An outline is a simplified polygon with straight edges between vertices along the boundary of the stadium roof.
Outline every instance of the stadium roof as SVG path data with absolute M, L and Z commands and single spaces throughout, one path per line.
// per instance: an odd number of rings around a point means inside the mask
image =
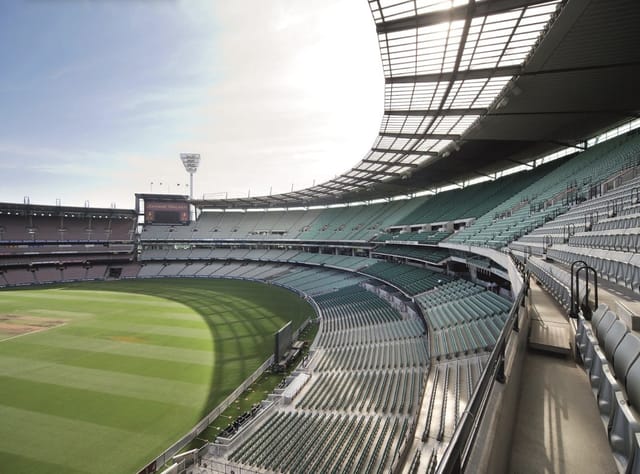
M 636 0 L 616 0 L 615 5 L 605 0 L 447 0 L 368 0 L 376 26 L 385 80 L 385 109 L 379 133 L 369 153 L 350 170 L 327 182 L 302 190 L 270 196 L 234 199 L 195 200 L 196 206 L 227 208 L 297 207 L 369 200 L 416 192 L 493 174 L 566 147 L 579 149 L 585 140 L 604 130 L 639 116 L 640 100 L 635 79 L 640 76 L 640 3 Z
M 131 209 L 87 207 L 56 205 L 45 205 L 25 203 L 24 204 L 16 203 L 0 203 L 0 214 L 9 214 L 25 216 L 34 215 L 61 216 L 68 215 L 74 217 L 93 217 L 108 218 L 112 217 L 125 218 L 135 218 L 137 215 L 135 211 Z

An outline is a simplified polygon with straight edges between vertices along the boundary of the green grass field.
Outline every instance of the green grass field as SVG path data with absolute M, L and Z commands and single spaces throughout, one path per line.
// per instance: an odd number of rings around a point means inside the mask
M 273 352 L 273 332 L 291 319 L 296 327 L 314 312 L 304 300 L 281 288 L 251 282 L 199 279 L 161 279 L 70 284 L 54 288 L 10 290 L 0 292 L 0 437 L 0 473 L 131 473 L 142 467 L 189 430 L 201 417 L 225 398 Z M 26 331 L 21 335 L 16 332 L 18 325 Z

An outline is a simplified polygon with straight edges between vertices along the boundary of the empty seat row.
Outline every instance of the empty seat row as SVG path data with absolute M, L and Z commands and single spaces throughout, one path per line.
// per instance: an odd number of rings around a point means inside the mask
M 640 255 L 633 253 L 595 249 L 589 249 L 564 245 L 550 247 L 547 253 L 549 257 L 556 259 L 569 264 L 577 260 L 583 260 L 597 271 L 599 275 L 617 284 L 622 285 L 636 292 L 640 292 Z
M 628 470 L 635 457 L 640 456 L 636 449 L 637 445 L 636 436 L 640 431 L 640 419 L 637 414 L 640 407 L 640 338 L 635 334 L 605 305 L 601 304 L 594 313 L 590 323 L 580 316 L 576 333 L 576 346 L 582 358 L 585 370 L 588 374 L 593 393 L 596 398 L 600 415 L 608 435 L 613 454 L 622 472 L 632 472 Z
M 373 250 L 372 254 L 385 255 L 389 255 L 417 260 L 425 261 L 437 264 L 449 257 L 449 251 L 445 249 L 414 245 L 382 245 Z
M 529 257 L 527 261 L 527 269 L 534 275 L 537 282 L 545 288 L 554 298 L 558 302 L 567 310 L 570 309 L 571 299 L 571 295 L 570 291 L 571 285 L 571 278 L 569 273 L 536 257 Z M 580 282 L 580 294 L 584 294 L 584 284 Z
M 593 231 L 576 234 L 569 239 L 569 244 L 573 246 L 587 247 L 628 252 L 637 252 L 640 245 L 640 229 L 636 228 L 608 231 Z
M 622 214 L 615 217 L 603 219 L 594 224 L 593 229 L 598 231 L 609 230 L 615 230 L 635 228 L 640 228 L 640 213 L 632 213 L 630 214 Z

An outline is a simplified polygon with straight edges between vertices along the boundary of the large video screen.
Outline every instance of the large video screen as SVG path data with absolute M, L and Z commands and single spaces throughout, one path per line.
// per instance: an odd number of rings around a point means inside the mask
M 164 224 L 188 224 L 190 220 L 190 211 L 188 202 L 154 201 L 145 201 L 144 205 L 145 209 L 145 224 L 159 223 Z
M 275 349 L 274 354 L 276 363 L 283 359 L 286 352 L 291 348 L 292 342 L 293 330 L 291 320 L 286 325 L 281 328 L 275 335 Z

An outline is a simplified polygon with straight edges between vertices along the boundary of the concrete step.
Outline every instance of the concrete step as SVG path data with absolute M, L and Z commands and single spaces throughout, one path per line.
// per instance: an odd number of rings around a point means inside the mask
M 532 319 L 530 328 L 529 339 L 529 347 L 542 351 L 568 355 L 571 353 L 571 333 L 569 324 L 562 322 L 547 322 L 541 319 Z

